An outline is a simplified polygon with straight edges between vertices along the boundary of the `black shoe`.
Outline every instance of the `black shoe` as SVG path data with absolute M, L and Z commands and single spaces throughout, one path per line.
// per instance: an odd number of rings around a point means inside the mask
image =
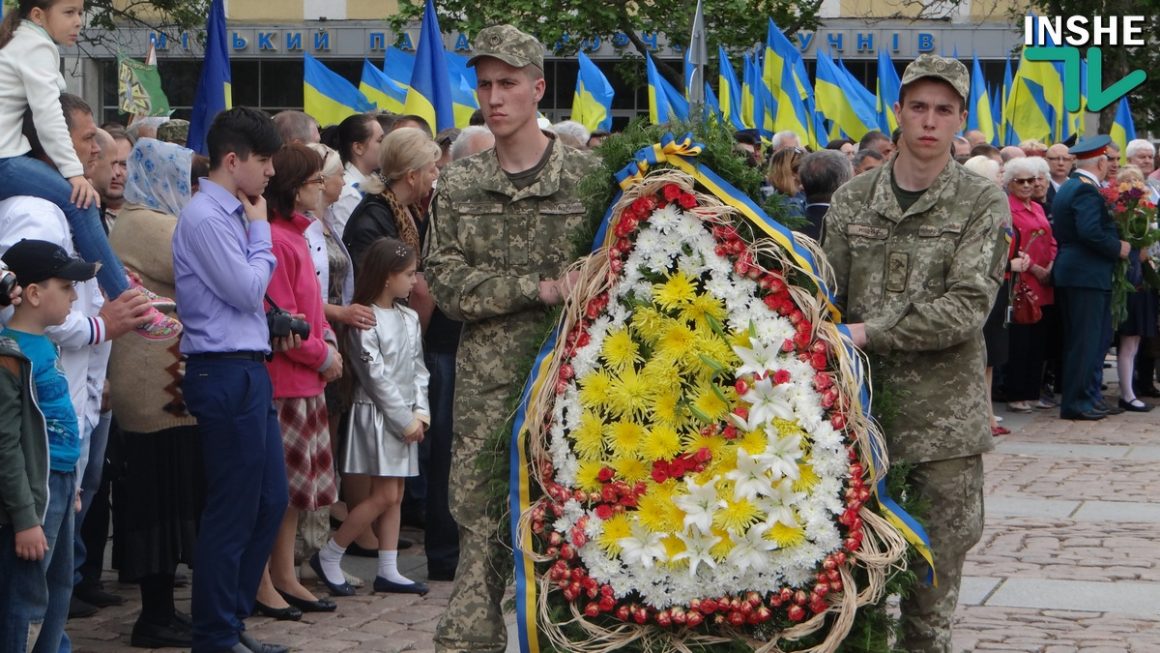
M 395 583 L 384 578 L 376 576 L 373 586 L 375 592 L 380 593 L 395 593 L 416 594 L 420 596 L 426 595 L 429 590 L 426 584 L 419 582 L 412 582 L 408 584 Z
M 303 615 L 303 611 L 293 605 L 283 608 L 275 608 L 262 603 L 262 602 L 255 600 L 255 614 L 281 621 L 299 621 Z
M 68 619 L 82 619 L 91 617 L 99 611 L 99 608 L 74 596 L 70 600 Z
M 455 577 L 455 569 L 443 569 L 436 567 L 432 567 L 429 563 L 427 577 L 429 581 L 453 581 Z
M 122 597 L 106 591 L 99 585 L 79 585 L 74 588 L 73 596 L 85 602 L 98 608 L 102 608 L 121 605 L 125 602 Z
M 1158 388 L 1154 385 L 1149 384 L 1149 385 L 1136 388 L 1135 393 L 1137 397 L 1141 397 L 1160 398 L 1160 388 Z
M 1144 413 L 1150 412 L 1154 407 L 1143 402 L 1138 399 L 1133 400 L 1133 402 L 1128 402 L 1122 399 L 1120 399 L 1118 403 L 1120 408 L 1124 411 Z
M 1125 412 L 1123 408 L 1118 405 L 1106 405 L 1102 409 L 1108 416 L 1123 414 L 1121 413 Z
M 269 644 L 260 642 L 244 632 L 239 634 L 239 643 L 254 653 L 289 653 L 289 647 L 283 645 Z
M 1076 414 L 1070 415 L 1061 414 L 1061 418 L 1064 419 L 1080 421 L 1096 421 L 1104 419 L 1108 413 L 1092 410 Z
M 356 594 L 356 589 L 344 580 L 341 584 L 335 584 L 330 582 L 327 578 L 321 566 L 318 553 L 315 553 L 310 559 L 309 564 L 319 578 L 334 596 L 352 596 Z
M 303 612 L 332 612 L 336 610 L 337 604 L 330 600 L 325 598 L 321 598 L 316 600 L 307 600 L 276 589 L 280 596 L 293 607 Z
M 193 644 L 191 631 L 177 624 L 162 625 L 145 622 L 138 620 L 132 630 L 130 642 L 133 647 L 142 648 L 190 648 Z

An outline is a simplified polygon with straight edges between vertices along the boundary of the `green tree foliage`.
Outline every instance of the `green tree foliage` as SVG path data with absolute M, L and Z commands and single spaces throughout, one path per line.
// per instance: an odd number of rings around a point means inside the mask
M 558 44 L 558 52 L 563 55 L 573 54 L 585 39 L 599 37 L 606 40 L 618 32 L 628 35 L 630 43 L 624 50 L 642 58 L 649 47 L 639 36 L 640 32 L 665 34 L 675 42 L 685 45 L 689 39 L 696 3 L 691 1 L 681 2 L 622 0 L 561 0 L 548 4 L 538 0 L 504 0 L 500 2 L 480 2 L 476 0 L 440 0 L 436 3 L 441 29 L 445 31 L 457 30 L 472 37 L 487 25 L 510 23 L 534 35 L 546 44 Z M 710 59 L 714 59 L 718 43 L 731 50 L 747 49 L 764 40 L 769 16 L 786 32 L 817 28 L 820 0 L 703 0 Z M 409 23 L 420 19 L 425 5 L 421 0 L 400 0 L 398 14 L 389 20 L 397 32 Z M 658 69 L 679 88 L 684 86 L 680 71 L 658 60 Z

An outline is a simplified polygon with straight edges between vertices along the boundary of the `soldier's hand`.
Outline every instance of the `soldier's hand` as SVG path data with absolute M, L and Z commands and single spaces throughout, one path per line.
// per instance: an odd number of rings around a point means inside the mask
M 1126 241 L 1120 240 L 1120 258 L 1125 259 L 1127 258 L 1130 252 L 1131 248 L 1130 244 Z
M 855 346 L 861 348 L 868 342 L 865 330 L 865 323 L 854 323 L 846 325 L 850 333 L 851 340 Z

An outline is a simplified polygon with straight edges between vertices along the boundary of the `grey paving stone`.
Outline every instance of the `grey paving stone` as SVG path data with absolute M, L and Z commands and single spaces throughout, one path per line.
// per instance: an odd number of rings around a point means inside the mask
M 1154 617 L 1157 605 L 1160 601 L 1160 583 L 1097 582 L 1035 579 L 1029 578 L 1008 578 L 987 600 L 985 605 L 992 607 L 996 606 L 1056 610 L 1073 610 Z
M 985 498 L 985 511 L 988 516 L 1019 516 L 1068 518 L 1080 505 L 1081 501 L 1043 499 L 1032 497 L 990 496 Z
M 1130 460 L 1160 460 L 1160 446 L 1132 446 L 1125 457 Z
M 988 596 L 1003 580 L 1002 578 L 980 577 L 964 577 L 961 582 L 959 594 L 959 604 L 966 605 L 981 605 Z
M 1160 503 L 1121 502 L 1105 501 L 1084 501 L 1074 515 L 1074 519 L 1092 521 L 1143 522 L 1160 523 Z
M 996 446 L 995 452 L 1000 453 L 1043 457 L 1070 458 L 1127 458 L 1133 447 L 1126 446 L 1069 444 L 1034 442 L 1011 442 L 1003 441 Z M 1155 453 L 1160 458 L 1160 446 Z M 1141 449 L 1146 447 L 1134 447 Z M 1150 460 L 1154 458 L 1143 458 Z

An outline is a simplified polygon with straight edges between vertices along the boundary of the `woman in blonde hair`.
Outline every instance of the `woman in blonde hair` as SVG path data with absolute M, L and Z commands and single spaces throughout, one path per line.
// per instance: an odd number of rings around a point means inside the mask
M 772 185 L 776 192 L 786 197 L 799 209 L 799 213 L 804 213 L 805 197 L 798 174 L 798 170 L 801 160 L 805 154 L 805 150 L 798 147 L 780 149 L 771 157 L 767 173 L 767 180 Z

